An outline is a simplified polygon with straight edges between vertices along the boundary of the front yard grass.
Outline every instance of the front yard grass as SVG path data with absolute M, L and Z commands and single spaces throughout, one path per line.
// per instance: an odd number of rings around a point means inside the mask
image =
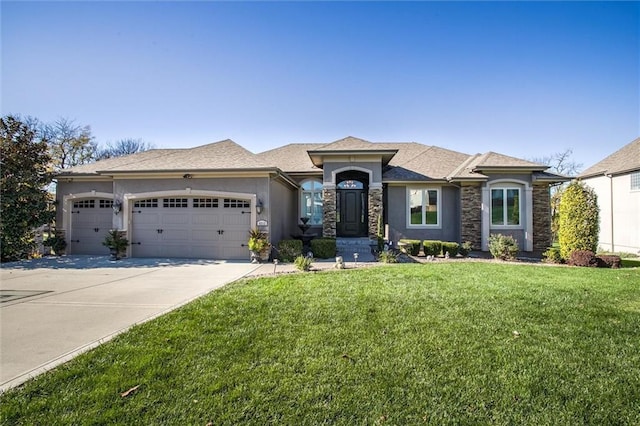
M 295 274 L 237 282 L 153 321 L 137 327 L 106 344 L 0 397 L 2 424 L 233 424 L 537 424 L 640 424 L 640 271 L 628 269 L 561 268 L 487 263 L 453 262 L 386 266 L 338 272 Z

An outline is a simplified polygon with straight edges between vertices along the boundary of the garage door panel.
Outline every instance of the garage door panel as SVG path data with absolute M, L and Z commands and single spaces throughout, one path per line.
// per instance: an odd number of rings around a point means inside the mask
M 108 254 L 109 250 L 102 243 L 107 232 L 112 228 L 113 212 L 111 205 L 112 200 L 104 199 L 82 199 L 74 201 L 71 216 L 71 227 L 68 239 L 68 248 L 70 254 L 84 254 L 97 255 Z
M 225 203 L 215 197 L 203 198 L 179 198 L 140 200 L 139 205 L 149 205 L 153 204 L 154 208 L 142 209 L 134 207 L 134 211 L 138 210 L 141 213 L 132 215 L 132 241 L 143 243 L 132 247 L 132 255 L 140 257 L 212 258 L 227 259 L 248 259 L 248 250 L 245 246 L 250 226 L 250 214 L 242 214 L 247 208 L 248 201 L 230 200 L 229 207 L 224 207 Z M 162 230 L 159 234 L 158 229 Z
M 215 241 L 219 239 L 219 235 L 217 231 L 211 230 L 197 229 L 192 232 L 192 240 L 196 242 L 208 241 L 211 242 Z
M 135 213 L 133 216 L 136 226 L 143 227 L 146 225 L 158 225 L 161 223 L 160 218 L 160 214 L 155 212 L 142 211 L 139 213 Z
M 211 226 L 218 226 L 220 223 L 219 216 L 216 214 L 203 214 L 197 213 L 192 216 L 192 224 L 196 225 Z

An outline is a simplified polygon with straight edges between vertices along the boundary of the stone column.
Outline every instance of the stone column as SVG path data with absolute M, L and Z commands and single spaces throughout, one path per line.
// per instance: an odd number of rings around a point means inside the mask
M 478 250 L 482 248 L 482 232 L 481 228 L 482 218 L 482 195 L 480 185 L 474 185 L 472 186 L 462 186 L 460 190 L 461 192 L 461 243 L 468 241 L 472 243 L 474 249 Z
M 378 219 L 382 216 L 383 212 L 383 192 L 382 187 L 371 185 L 368 192 L 368 232 L 370 237 L 377 235 L 378 227 Z M 385 226 L 384 225 L 381 220 L 381 226 Z M 383 228 L 381 232 L 384 232 Z
M 336 191 L 335 186 L 331 187 L 325 186 L 323 189 L 323 237 L 329 237 L 336 238 Z
M 551 220 L 550 195 L 549 189 L 547 185 L 535 185 L 533 189 L 533 251 L 543 251 L 552 245 Z

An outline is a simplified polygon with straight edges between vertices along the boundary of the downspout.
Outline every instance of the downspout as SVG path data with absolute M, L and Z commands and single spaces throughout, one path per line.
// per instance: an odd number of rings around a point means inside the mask
M 610 182 L 610 217 L 611 245 L 611 252 L 613 253 L 615 252 L 614 239 L 614 214 L 613 207 L 614 209 L 613 188 L 613 178 L 612 174 L 607 174 L 605 171 L 605 176 L 609 178 Z

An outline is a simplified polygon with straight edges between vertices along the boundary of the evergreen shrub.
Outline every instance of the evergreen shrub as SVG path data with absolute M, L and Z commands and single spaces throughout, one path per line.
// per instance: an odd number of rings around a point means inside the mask
M 328 237 L 323 237 L 321 238 L 315 238 L 311 240 L 310 247 L 314 257 L 324 259 L 335 257 L 337 252 L 336 243 L 336 239 Z

